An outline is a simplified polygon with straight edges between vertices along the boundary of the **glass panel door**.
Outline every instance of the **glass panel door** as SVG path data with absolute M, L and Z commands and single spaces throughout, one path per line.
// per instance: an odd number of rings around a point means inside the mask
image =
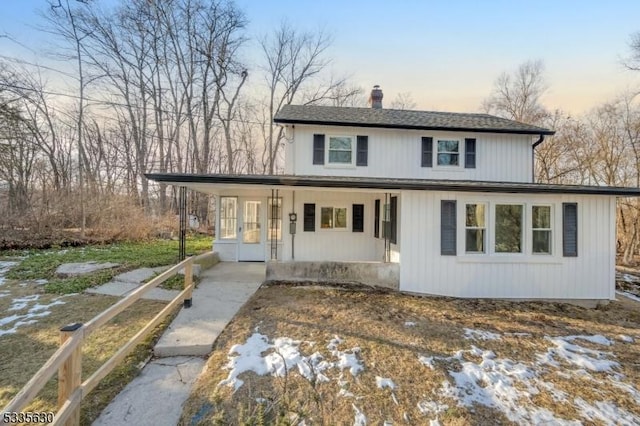
M 243 220 L 243 243 L 248 244 L 259 244 L 261 241 L 261 226 L 260 222 L 261 214 L 261 201 L 245 201 Z

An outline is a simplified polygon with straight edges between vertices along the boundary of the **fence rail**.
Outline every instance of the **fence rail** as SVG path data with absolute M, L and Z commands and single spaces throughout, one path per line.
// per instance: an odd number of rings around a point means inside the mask
M 201 256 L 188 258 L 165 271 L 89 321 L 84 324 L 70 324 L 60 329 L 60 346 L 41 368 L 3 409 L 3 413 L 19 412 L 32 401 L 49 380 L 58 372 L 58 408 L 53 425 L 79 425 L 81 402 L 135 347 L 141 341 L 181 303 L 190 308 L 193 289 L 193 262 Z M 174 276 L 184 268 L 184 289 L 173 299 L 150 321 L 84 382 L 81 382 L 82 346 L 86 338 L 139 299 L 147 292 Z M 0 424 L 5 424 L 4 418 L 0 418 Z

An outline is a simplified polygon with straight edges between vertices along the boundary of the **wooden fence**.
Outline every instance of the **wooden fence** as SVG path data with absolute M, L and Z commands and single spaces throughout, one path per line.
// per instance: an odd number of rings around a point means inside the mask
M 19 412 L 30 403 L 57 371 L 58 375 L 58 409 L 54 419 L 53 425 L 79 425 L 80 417 L 80 403 L 99 383 L 107 375 L 159 324 L 182 302 L 187 307 L 191 305 L 193 286 L 193 269 L 194 257 L 190 257 L 162 273 L 86 323 L 68 325 L 62 328 L 60 333 L 60 347 L 9 403 L 3 410 L 3 413 Z M 177 274 L 184 268 L 184 289 L 151 320 L 107 361 L 85 381 L 81 382 L 82 347 L 84 340 L 91 334 L 139 299 L 147 292 Z M 4 424 L 4 419 L 0 417 L 0 424 Z

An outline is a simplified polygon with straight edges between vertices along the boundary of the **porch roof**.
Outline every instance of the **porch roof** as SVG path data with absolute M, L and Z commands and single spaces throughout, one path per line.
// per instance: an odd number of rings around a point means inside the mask
M 404 190 L 456 191 L 463 192 L 509 193 L 539 193 L 562 194 L 604 195 L 626 197 L 640 197 L 640 188 L 628 187 L 595 186 L 502 182 L 450 180 L 392 178 L 368 177 L 354 177 L 283 175 L 237 175 L 215 174 L 159 173 L 146 173 L 146 177 L 151 180 L 179 186 L 185 186 L 198 191 L 209 185 L 218 186 L 244 186 L 256 188 L 273 187 L 306 187 L 311 188 L 385 190 L 391 191 Z

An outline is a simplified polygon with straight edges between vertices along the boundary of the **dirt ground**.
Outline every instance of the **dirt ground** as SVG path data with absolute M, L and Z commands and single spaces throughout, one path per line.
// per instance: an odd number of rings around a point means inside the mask
M 205 374 L 201 376 L 184 408 L 181 424 L 299 424 L 361 424 L 366 416 L 366 424 L 428 424 L 433 420 L 445 424 L 505 424 L 539 422 L 548 414 L 560 421 L 576 420 L 588 424 L 603 424 L 608 408 L 640 420 L 640 303 L 622 298 L 598 309 L 587 309 L 565 304 L 431 298 L 373 291 L 352 291 L 339 288 L 275 285 L 258 290 L 217 340 Z M 321 381 L 319 373 L 308 379 L 294 366 L 281 375 L 244 372 L 238 376 L 244 383 L 237 388 L 220 383 L 231 376 L 232 360 L 244 349 L 232 346 L 243 344 L 258 333 L 277 346 L 276 338 L 290 338 L 308 364 L 314 352 L 329 360 L 337 355 L 354 355 L 364 369 L 356 375 L 335 366 L 324 371 L 329 380 Z M 472 395 L 446 393 L 457 374 L 468 369 L 485 369 L 492 364 L 497 365 L 469 386 L 484 395 L 493 396 L 498 403 L 461 404 L 461 400 Z M 613 361 L 617 363 L 610 372 L 594 371 L 580 364 L 583 355 L 590 355 L 595 363 Z M 612 343 L 605 347 L 597 341 L 571 340 L 575 336 L 602 335 Z M 563 348 L 552 343 L 575 345 L 575 359 L 560 357 Z M 509 402 L 509 394 L 517 391 L 528 396 Z M 542 362 L 545 354 L 557 361 L 557 366 Z M 500 380 L 512 385 L 501 395 Z M 521 381 L 516 376 L 519 367 L 527 367 Z M 258 361 L 268 353 L 248 354 Z M 519 421 L 518 407 L 525 407 L 527 411 Z M 383 386 L 386 378 L 393 380 L 393 387 Z M 611 401 L 615 408 L 603 405 L 600 401 Z M 277 354 L 284 359 L 287 354 L 283 350 Z M 338 340 L 341 352 L 334 352 Z M 532 382 L 538 388 L 526 390 Z M 499 365 L 510 366 L 501 372 Z M 559 336 L 566 340 L 551 340 Z

